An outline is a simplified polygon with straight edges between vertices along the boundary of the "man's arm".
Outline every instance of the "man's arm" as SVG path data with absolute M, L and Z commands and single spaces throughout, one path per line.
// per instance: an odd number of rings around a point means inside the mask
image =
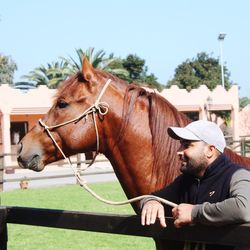
M 240 169 L 233 174 L 230 184 L 230 197 L 222 202 L 212 203 L 207 202 L 199 205 L 194 205 L 192 210 L 191 217 L 192 222 L 205 224 L 210 225 L 217 225 L 237 223 L 241 223 L 250 222 L 250 172 L 244 169 Z
M 143 225 L 147 225 L 154 224 L 157 218 L 161 221 L 160 222 L 161 226 L 166 227 L 165 216 L 171 214 L 171 207 L 164 207 L 160 202 L 155 200 L 152 198 L 144 198 L 140 203 L 141 211 L 142 209 L 141 216 L 141 224 Z M 178 192 L 182 178 L 183 177 L 179 176 L 169 185 L 161 190 L 158 191 L 151 194 L 165 199 L 166 199 L 173 202 L 178 203 Z

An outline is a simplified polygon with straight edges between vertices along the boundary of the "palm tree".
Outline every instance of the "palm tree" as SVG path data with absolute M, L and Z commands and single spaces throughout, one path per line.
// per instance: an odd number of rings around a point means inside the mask
M 13 85 L 14 72 L 17 70 L 17 65 L 12 59 L 10 56 L 6 56 L 0 53 L 0 84 L 2 83 L 6 84 Z
M 70 65 L 72 70 L 72 74 L 82 70 L 82 60 L 84 56 L 86 56 L 88 60 L 92 65 L 95 68 L 100 69 L 120 77 L 124 79 L 126 79 L 129 75 L 128 71 L 118 62 L 122 60 L 118 58 L 115 58 L 113 54 L 111 54 L 107 57 L 104 57 L 106 53 L 102 50 L 100 50 L 95 53 L 94 52 L 94 48 L 90 47 L 90 48 L 85 51 L 85 52 L 81 49 L 76 49 L 77 59 L 76 61 L 73 57 L 69 57 L 69 59 L 65 58 L 61 58 Z
M 81 48 L 76 50 L 78 60 L 75 60 L 73 57 L 69 57 L 69 59 L 61 57 L 60 60 L 61 61 L 49 63 L 46 66 L 42 65 L 36 68 L 27 75 L 22 76 L 29 81 L 34 82 L 36 86 L 41 85 L 46 85 L 50 88 L 56 88 L 60 82 L 65 80 L 68 76 L 76 73 L 82 70 L 82 60 L 85 55 L 91 64 L 96 68 L 104 70 L 119 77 L 123 79 L 128 79 L 129 75 L 128 71 L 122 66 L 122 60 L 113 56 L 113 54 L 109 55 L 109 57 L 105 57 L 105 53 L 102 49 L 94 53 L 94 48 L 88 48 L 85 53 Z
M 68 63 L 65 61 L 61 60 L 60 62 L 56 62 L 48 63 L 47 66 L 41 65 L 42 66 L 36 68 L 27 75 L 24 75 L 23 78 L 27 79 L 30 81 L 36 82 L 36 85 L 46 85 L 50 88 L 56 88 L 60 82 L 65 80 L 71 73 L 71 70 Z

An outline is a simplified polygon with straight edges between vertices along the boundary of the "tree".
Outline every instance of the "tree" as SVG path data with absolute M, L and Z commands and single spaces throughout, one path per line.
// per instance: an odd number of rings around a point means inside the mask
M 25 78 L 36 83 L 36 85 L 46 85 L 50 88 L 56 88 L 60 82 L 65 80 L 71 73 L 71 70 L 67 62 L 61 60 L 60 62 L 56 62 L 48 63 L 47 66 L 41 65 L 42 66 L 36 68 L 27 75 L 23 76 L 23 78 Z
M 123 61 L 123 65 L 125 69 L 129 72 L 129 76 L 131 81 L 138 81 L 140 78 L 144 70 L 145 60 L 144 60 L 140 58 L 136 55 L 135 55 L 129 54 L 126 59 Z
M 115 58 L 109 63 L 108 68 L 105 68 L 106 71 L 116 76 L 121 79 L 126 80 L 124 81 L 129 81 L 129 73 L 125 67 L 123 65 L 123 59 L 119 58 Z
M 76 49 L 77 57 L 76 61 L 73 57 L 65 58 L 61 56 L 60 61 L 49 63 L 46 66 L 42 65 L 36 68 L 27 75 L 23 76 L 23 78 L 27 79 L 36 83 L 36 85 L 46 85 L 50 88 L 56 88 L 60 82 L 65 80 L 68 76 L 76 73 L 82 70 L 82 60 L 85 55 L 91 64 L 96 68 L 104 70 L 118 76 L 128 77 L 128 73 L 126 69 L 122 68 L 115 68 L 114 64 L 117 60 L 112 53 L 109 57 L 105 57 L 105 53 L 102 49 L 94 53 L 94 48 L 90 48 L 84 52 L 82 49 Z
M 250 104 L 250 99 L 247 97 L 242 97 L 241 99 L 240 97 L 239 103 L 240 109 L 242 109 L 249 104 Z
M 219 60 L 212 57 L 203 52 L 197 54 L 197 57 L 191 60 L 187 59 L 184 63 L 181 64 L 176 68 L 174 78 L 167 83 L 167 87 L 173 85 L 177 85 L 178 87 L 187 89 L 189 91 L 192 89 L 197 88 L 203 84 L 207 86 L 211 91 L 219 84 L 221 84 L 221 67 L 219 63 Z M 218 111 L 213 112 L 216 116 L 220 116 L 228 124 L 230 120 L 230 111 Z M 227 68 L 224 65 L 224 79 L 225 89 L 229 89 L 232 84 L 229 79 L 230 75 Z
M 157 81 L 157 77 L 153 74 L 148 75 L 148 68 L 149 67 L 145 66 L 145 60 L 135 55 L 129 54 L 126 59 L 123 60 L 123 66 L 129 73 L 129 77 L 128 79 L 124 79 L 130 82 L 136 81 L 139 84 L 148 86 L 152 88 L 156 88 L 159 90 L 160 90 L 164 87 Z
M 75 59 L 72 57 L 67 58 L 63 57 L 60 58 L 61 62 L 54 62 L 46 66 L 40 65 L 42 66 L 36 68 L 27 75 L 23 77 L 27 79 L 34 82 L 38 85 L 46 85 L 50 88 L 56 88 L 59 83 L 64 80 L 70 75 L 74 74 L 82 70 L 82 60 L 85 55 L 94 68 L 100 69 L 110 73 L 120 78 L 129 82 L 135 81 L 141 84 L 151 87 L 156 88 L 159 90 L 164 86 L 157 82 L 157 79 L 154 74 L 148 75 L 147 71 L 147 67 L 144 66 L 145 60 L 142 59 L 135 55 L 130 55 L 125 59 L 117 58 L 112 54 L 105 56 L 105 52 L 101 50 L 94 52 L 94 48 L 88 48 L 85 52 L 81 49 L 76 49 L 77 59 Z
M 17 65 L 16 64 L 12 59 L 10 56 L 5 56 L 1 54 L 0 55 L 0 83 L 3 83 L 12 85 L 13 83 L 14 73 L 17 69 Z
M 72 73 L 76 73 L 82 70 L 82 61 L 84 56 L 86 56 L 88 60 L 92 65 L 95 68 L 99 68 L 102 61 L 105 54 L 106 53 L 102 50 L 100 50 L 94 54 L 94 48 L 90 48 L 85 51 L 85 52 L 81 49 L 76 49 L 77 59 L 77 60 L 70 56 L 69 58 L 62 57 L 62 61 L 63 60 L 68 63 L 71 67 Z
M 221 84 L 221 68 L 219 62 L 219 60 L 212 57 L 208 55 L 204 52 L 197 54 L 197 57 L 190 60 L 188 59 L 176 68 L 174 78 L 167 83 L 167 87 L 172 85 L 176 85 L 189 91 L 194 88 L 198 88 L 202 84 L 206 85 L 210 90 L 214 89 L 218 84 Z M 228 89 L 232 84 L 229 79 L 230 75 L 227 68 L 224 65 L 224 72 L 225 88 Z
M 128 71 L 123 67 L 121 63 L 119 63 L 120 59 L 116 58 L 115 58 L 113 54 L 110 54 L 107 58 L 105 55 L 107 54 L 102 50 L 100 50 L 95 53 L 94 52 L 94 48 L 90 47 L 90 48 L 85 51 L 85 52 L 81 49 L 76 49 L 77 56 L 77 60 L 76 61 L 73 57 L 65 58 L 61 58 L 70 65 L 72 74 L 82 70 L 82 60 L 84 56 L 86 56 L 88 60 L 92 65 L 95 68 L 103 70 L 117 76 L 122 78 L 123 79 L 128 77 Z

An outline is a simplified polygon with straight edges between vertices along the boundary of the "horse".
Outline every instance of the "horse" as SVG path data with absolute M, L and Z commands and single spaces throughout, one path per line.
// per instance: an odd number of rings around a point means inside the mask
M 164 187 L 173 181 L 180 173 L 180 161 L 176 153 L 180 146 L 179 142 L 169 137 L 166 130 L 170 126 L 185 126 L 191 121 L 187 116 L 180 112 L 169 102 L 164 98 L 156 93 L 134 84 L 130 84 L 106 72 L 96 69 L 84 57 L 82 65 L 82 70 L 61 83 L 54 98 L 53 104 L 48 112 L 25 136 L 18 145 L 18 162 L 21 167 L 31 169 L 35 171 L 42 171 L 47 164 L 54 162 L 63 158 L 62 151 L 66 156 L 93 151 L 97 151 L 103 154 L 108 158 L 121 185 L 127 197 L 131 198 L 153 192 Z M 240 156 L 229 149 L 225 149 L 225 153 L 235 162 L 250 167 L 250 158 Z M 172 247 L 163 240 L 156 239 L 156 249 L 178 249 Z M 138 203 L 133 203 L 133 207 L 136 213 L 140 211 Z

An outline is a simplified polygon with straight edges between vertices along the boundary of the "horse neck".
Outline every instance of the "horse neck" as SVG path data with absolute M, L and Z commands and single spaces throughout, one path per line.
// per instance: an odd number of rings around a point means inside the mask
M 168 126 L 184 126 L 189 120 L 183 118 L 171 104 L 167 103 L 161 99 L 157 98 L 159 103 L 153 99 L 148 98 L 147 93 L 142 89 L 131 86 L 121 101 L 115 94 L 116 100 L 112 100 L 115 104 L 115 108 L 111 108 L 108 117 L 105 121 L 103 143 L 105 146 L 103 152 L 110 161 L 123 188 L 128 197 L 146 194 L 161 188 L 172 181 L 179 173 L 179 163 L 176 154 L 179 144 L 177 141 L 173 140 L 167 135 L 166 130 Z M 153 109 L 149 104 L 156 105 Z M 157 110 L 157 112 L 152 112 L 152 110 Z
M 120 107 L 116 105 L 115 109 L 109 111 L 109 117 L 104 127 L 105 145 L 103 152 L 110 161 L 124 191 L 129 198 L 150 192 L 149 183 L 154 186 L 151 175 L 153 162 L 151 136 L 150 129 L 148 125 L 148 121 L 146 118 L 146 112 L 142 119 L 138 120 L 138 117 L 131 117 L 122 135 L 121 136 L 121 131 L 123 128 L 123 121 Z M 132 124 L 137 124 L 141 124 L 135 126 Z

